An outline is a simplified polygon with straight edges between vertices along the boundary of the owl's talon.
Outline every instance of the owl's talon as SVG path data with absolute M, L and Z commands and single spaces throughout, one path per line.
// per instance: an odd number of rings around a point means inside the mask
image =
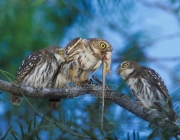
M 64 85 L 63 84 L 62 89 L 67 89 L 72 87 L 69 85 Z
M 43 88 L 39 86 L 36 87 L 37 92 L 41 91 Z
M 87 84 L 93 84 L 93 80 L 91 78 L 87 80 Z
M 137 104 L 144 107 L 144 106 L 141 101 L 136 101 Z
M 121 94 L 121 98 L 122 97 L 131 101 L 131 99 L 127 96 L 125 94 Z
M 19 84 L 12 84 L 18 88 L 20 88 L 21 85 Z
M 154 112 L 155 113 L 156 113 L 156 109 L 150 109 L 146 107 L 145 108 L 144 106 L 143 111 L 145 115 L 145 117 L 146 117 Z
M 143 110 L 144 114 L 145 114 L 149 115 L 150 109 L 146 107 L 144 107 Z
M 75 76 L 72 80 L 73 84 L 76 85 L 80 85 L 76 83 L 79 83 L 79 79 L 76 77 Z
M 84 84 L 80 84 L 77 86 L 88 87 L 89 87 L 89 84 L 85 83 Z
M 51 79 L 48 83 L 47 88 L 51 88 L 55 85 L 54 84 Z

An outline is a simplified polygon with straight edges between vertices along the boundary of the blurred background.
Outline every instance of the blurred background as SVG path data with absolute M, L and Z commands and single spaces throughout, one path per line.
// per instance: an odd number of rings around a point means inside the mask
M 90 38 L 98 37 L 108 40 L 113 45 L 112 74 L 107 76 L 107 83 L 117 85 L 116 92 L 125 94 L 133 100 L 132 94 L 127 86 L 115 72 L 118 65 L 125 60 L 134 60 L 140 62 L 141 64 L 152 68 L 158 72 L 164 80 L 168 88 L 174 104 L 174 109 L 180 114 L 179 104 L 180 96 L 179 90 L 180 78 L 180 0 L 114 0 L 112 1 L 106 0 L 30 0 L 0 0 L 0 69 L 8 72 L 15 76 L 18 69 L 23 59 L 33 52 L 50 45 L 59 45 L 63 47 L 75 37 Z M 39 113 L 46 116 L 50 120 L 54 121 L 68 128 L 68 132 L 63 130 L 39 117 L 24 99 L 20 106 L 12 106 L 10 102 L 10 95 L 1 91 L 0 98 L 0 138 L 4 136 L 8 139 L 38 139 L 42 140 L 69 139 L 84 139 L 76 135 L 74 136 L 69 133 L 70 131 L 84 136 L 102 138 L 102 132 L 100 131 L 101 109 L 101 99 L 91 98 L 87 96 L 71 99 L 61 100 L 60 106 L 57 111 L 53 111 L 47 108 L 47 99 L 37 99 L 27 98 L 30 102 Z M 105 124 L 104 135 L 109 139 L 115 139 L 115 137 L 120 140 L 132 139 L 136 137 L 140 139 L 146 139 L 151 134 L 152 130 L 148 128 L 148 123 L 139 118 L 117 105 L 109 101 L 105 101 Z M 94 74 L 101 79 L 101 68 Z M 10 81 L 4 75 L 0 72 L 0 79 Z M 12 76 L 10 80 L 15 80 Z

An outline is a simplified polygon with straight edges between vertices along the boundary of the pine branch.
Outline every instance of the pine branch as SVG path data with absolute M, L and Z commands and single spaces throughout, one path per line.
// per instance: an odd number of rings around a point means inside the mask
M 39 98 L 61 98 L 65 99 L 72 98 L 83 95 L 88 94 L 91 96 L 94 96 L 98 98 L 102 98 L 102 87 L 100 86 L 95 85 L 81 86 L 75 86 L 70 88 L 64 89 L 50 89 L 44 88 L 40 90 L 41 89 L 38 89 L 26 86 L 18 86 L 6 81 L 0 80 L 0 90 L 7 92 L 9 92 L 17 95 L 21 95 L 20 89 L 23 92 L 26 97 Z M 111 101 L 120 106 L 139 117 L 149 122 L 154 119 L 157 118 L 162 118 L 161 120 L 166 117 L 163 117 L 162 113 L 159 112 L 150 114 L 145 113 L 144 108 L 136 102 L 135 102 L 131 100 L 126 96 L 122 94 L 120 94 L 116 92 L 106 88 L 105 91 L 105 99 Z M 162 122 L 158 122 L 158 125 L 162 124 Z

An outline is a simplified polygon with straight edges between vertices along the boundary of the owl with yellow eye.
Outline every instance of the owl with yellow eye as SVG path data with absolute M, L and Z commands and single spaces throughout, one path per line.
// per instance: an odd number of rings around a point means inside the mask
M 150 68 L 143 66 L 142 67 L 139 63 L 132 61 L 124 61 L 117 69 L 117 74 L 119 75 L 125 80 L 136 99 L 146 108 L 149 108 L 151 112 L 152 111 L 158 110 L 165 114 L 170 120 L 175 122 L 178 120 L 178 116 L 176 112 L 173 110 L 173 106 L 172 101 L 167 88 L 163 80 L 158 73 L 154 70 Z
M 112 53 L 112 47 L 110 43 L 103 39 L 97 38 L 84 39 L 80 38 L 75 38 L 66 45 L 65 49 L 69 58 L 69 62 L 68 64 L 64 64 L 59 71 L 55 82 L 54 83 L 55 88 L 59 88 L 71 81 L 74 85 L 86 84 L 84 83 L 88 82 L 88 79 L 90 72 L 95 72 L 100 66 L 103 59 L 105 62 L 107 67 L 107 71 L 110 72 L 111 59 Z
M 23 60 L 21 65 L 18 70 L 16 78 L 14 82 L 14 84 L 18 84 L 28 86 L 30 86 L 34 88 L 51 88 L 52 86 L 52 82 L 59 68 L 62 64 L 67 63 L 69 58 L 64 49 L 59 46 L 50 46 L 32 53 L 27 58 Z M 13 105 L 20 105 L 22 98 L 22 96 L 18 96 L 14 94 L 11 94 L 11 101 Z M 49 105 L 51 105 L 51 98 L 49 101 Z
M 111 61 L 112 51 L 112 47 L 110 43 L 103 39 L 97 38 L 84 39 L 80 38 L 75 38 L 66 45 L 65 50 L 67 54 L 69 57 L 69 63 L 65 63 L 60 66 L 58 71 L 54 79 L 54 88 L 59 88 L 66 87 L 68 83 L 72 82 L 75 85 L 79 85 L 88 83 L 89 81 L 88 79 L 90 72 L 95 72 L 100 66 L 103 60 L 106 64 L 106 72 L 110 72 Z M 54 106 L 50 108 L 52 108 L 56 109 L 59 105 L 59 103 L 60 99 L 53 99 L 55 100 L 51 100 L 51 102 L 53 101 L 54 102 Z

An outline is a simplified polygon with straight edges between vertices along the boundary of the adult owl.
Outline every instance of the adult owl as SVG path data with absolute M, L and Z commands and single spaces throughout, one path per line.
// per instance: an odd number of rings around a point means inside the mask
M 56 78 L 54 87 L 57 88 L 57 87 L 61 87 L 71 81 L 74 85 L 85 84 L 88 80 L 88 79 L 90 72 L 95 72 L 101 65 L 103 58 L 107 66 L 107 71 L 110 72 L 111 61 L 112 51 L 112 47 L 110 43 L 103 39 L 97 38 L 84 39 L 80 38 L 75 38 L 70 42 L 66 45 L 65 49 L 69 58 L 69 63 L 63 65 L 60 70 L 59 68 L 59 73 Z
M 156 109 L 166 114 L 167 117 L 172 121 L 177 121 L 178 117 L 178 116 L 173 109 L 173 105 L 167 88 L 163 80 L 158 73 L 153 70 L 153 69 L 145 67 L 140 65 L 136 62 L 132 61 L 124 61 L 117 69 L 117 74 L 121 76 L 126 82 L 130 88 L 132 92 L 132 93 L 136 98 L 139 102 L 140 101 L 143 106 L 150 109 Z
M 14 84 L 19 84 L 29 86 L 36 88 L 51 88 L 53 79 L 60 65 L 67 62 L 69 59 L 68 55 L 67 55 L 65 50 L 58 46 L 51 46 L 46 48 L 45 48 L 35 52 L 30 55 L 24 60 L 19 68 Z M 11 100 L 12 104 L 17 105 L 18 105 L 21 103 L 22 97 L 12 94 L 11 96 Z M 51 107 L 51 100 L 49 104 L 49 107 Z
M 67 64 L 62 65 L 55 79 L 54 84 L 54 88 L 61 88 L 71 82 L 75 85 L 78 85 L 87 83 L 90 72 L 95 72 L 101 65 L 103 58 L 107 66 L 107 71 L 110 72 L 111 60 L 112 53 L 111 53 L 113 48 L 109 42 L 103 39 L 97 38 L 84 39 L 80 38 L 75 38 L 66 45 L 65 49 L 69 58 L 69 63 Z M 59 100 L 61 99 L 57 100 L 57 105 L 58 107 Z

